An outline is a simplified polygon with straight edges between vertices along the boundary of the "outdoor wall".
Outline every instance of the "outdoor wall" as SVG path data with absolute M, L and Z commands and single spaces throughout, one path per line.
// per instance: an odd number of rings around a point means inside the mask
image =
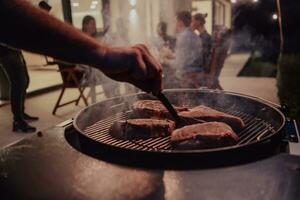
M 62 20 L 63 20 L 63 14 L 62 5 L 61 1 L 63 0 L 47 0 L 48 4 L 51 5 L 52 9 L 51 8 L 51 12 L 50 14 Z M 41 0 L 31 0 L 31 1 L 36 7 L 38 4 Z
M 46 63 L 45 57 L 41 55 L 31 53 L 23 51 L 23 54 L 25 59 L 28 66 L 40 66 Z M 61 0 L 48 0 L 49 6 L 50 4 L 52 8 L 50 14 L 61 20 L 63 20 L 63 13 Z M 38 3 L 42 0 L 31 0 L 32 4 L 36 6 L 38 6 Z
M 231 3 L 227 0 L 215 0 L 214 3 L 214 21 L 215 25 L 223 25 L 230 29 L 231 25 Z
M 231 26 L 231 11 L 232 13 L 231 9 L 231 5 L 230 1 L 226 0 L 217 0 L 221 2 L 225 5 L 225 23 L 224 25 L 228 28 L 232 27 Z
M 192 0 L 173 0 L 174 6 L 174 8 L 175 12 L 182 11 L 191 11 L 192 7 Z
M 173 21 L 173 17 L 175 14 L 173 6 L 173 0 L 163 0 L 165 1 L 157 0 L 111 0 L 110 3 L 111 27 L 111 31 L 114 32 L 117 30 L 116 21 L 120 18 L 124 20 L 128 26 L 129 36 L 131 43 L 135 43 L 146 42 L 150 38 L 156 35 L 156 29 L 157 25 L 161 20 L 165 21 L 172 26 Z M 171 33 L 173 29 L 170 26 L 169 31 Z
M 176 12 L 186 10 L 191 12 L 192 4 L 192 0 L 110 0 L 111 27 L 111 31 L 114 32 L 116 31 L 116 22 L 118 18 L 122 18 L 122 19 L 127 21 L 128 28 L 129 32 L 129 36 L 132 43 L 146 42 L 150 38 L 156 36 L 156 29 L 157 25 L 160 21 L 164 21 L 168 23 L 168 33 L 172 35 L 174 34 L 174 17 Z

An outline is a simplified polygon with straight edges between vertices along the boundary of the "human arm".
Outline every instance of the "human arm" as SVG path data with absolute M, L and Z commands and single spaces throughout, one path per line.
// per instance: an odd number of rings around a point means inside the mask
M 161 90 L 161 66 L 153 57 L 145 46 L 139 45 L 133 47 L 121 48 L 111 48 L 107 46 L 99 44 L 96 40 L 82 33 L 70 25 L 62 22 L 51 16 L 44 11 L 35 7 L 26 0 L 4 0 L 0 2 L 0 22 L 1 26 L 0 37 L 0 41 L 14 47 L 46 55 L 69 62 L 89 65 L 98 68 L 108 76 L 116 80 L 130 82 L 144 91 L 156 93 Z

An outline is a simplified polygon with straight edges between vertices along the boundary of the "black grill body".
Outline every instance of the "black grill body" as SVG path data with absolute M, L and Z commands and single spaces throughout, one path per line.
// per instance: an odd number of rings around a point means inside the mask
M 269 105 L 257 99 L 253 99 L 257 106 L 267 110 L 256 114 L 240 110 L 246 114 L 255 116 L 272 125 L 273 129 L 267 134 L 263 134 L 260 140 L 225 148 L 200 150 L 196 151 L 176 151 L 172 149 L 161 150 L 168 147 L 160 147 L 155 151 L 155 147 L 138 150 L 128 146 L 122 147 L 101 143 L 79 132 L 77 128 L 83 128 L 87 129 L 98 123 L 102 123 L 104 119 L 109 119 L 113 116 L 124 116 L 120 114 L 130 110 L 130 106 L 124 106 L 124 100 L 140 98 L 148 98 L 152 97 L 141 94 L 129 97 L 112 99 L 96 105 L 93 109 L 94 113 L 87 113 L 87 109 L 81 112 L 76 118 L 74 123 L 82 127 L 72 127 L 72 120 L 63 123 L 11 145 L 0 151 L 0 197 L 5 200 L 16 199 L 73 199 L 84 200 L 105 199 L 109 200 L 122 199 L 163 199 L 181 200 L 190 199 L 239 199 L 252 200 L 257 199 L 290 200 L 298 200 L 300 195 L 299 185 L 300 181 L 300 157 L 283 153 L 258 160 L 264 154 L 274 154 L 277 148 L 284 143 L 281 139 L 280 114 Z M 199 168 L 209 165 L 205 162 L 218 163 L 236 159 L 237 161 L 248 160 L 253 157 L 258 161 L 243 164 L 224 167 L 187 170 L 166 169 L 166 167 L 183 166 L 195 167 L 198 163 Z M 148 169 L 114 164 L 105 160 L 149 167 L 149 165 L 160 169 Z M 253 100 L 249 97 L 245 97 L 245 102 Z M 88 155 L 96 156 L 103 159 L 95 159 Z
M 168 170 L 164 169 L 158 170 L 128 167 L 124 165 L 118 165 L 93 158 L 77 151 L 74 147 L 80 150 L 79 142 L 72 126 L 63 127 L 59 125 L 42 132 L 41 136 L 35 135 L 27 138 L 0 151 L 0 194 L 1 200 L 29 199 L 39 199 L 48 200 L 59 199 L 96 200 L 100 199 L 111 200 L 121 199 L 142 200 L 160 200 L 213 199 L 224 200 L 233 199 L 256 200 L 298 200 L 300 195 L 299 185 L 300 181 L 300 157 L 282 153 L 262 160 L 241 165 L 236 165 L 228 167 L 188 170 Z
M 115 121 L 123 119 L 128 119 L 132 117 L 131 104 L 140 99 L 152 99 L 152 96 L 143 93 L 132 95 L 125 97 L 119 97 L 95 104 L 81 111 L 75 119 L 73 124 L 77 131 L 79 136 L 82 150 L 87 154 L 111 161 L 128 165 L 142 165 L 143 167 L 168 168 L 186 167 L 191 168 L 208 167 L 223 165 L 231 165 L 235 163 L 247 162 L 269 156 L 277 152 L 281 142 L 282 135 L 282 131 L 285 121 L 285 117 L 278 109 L 261 99 L 234 93 L 211 90 L 188 90 L 182 89 L 178 90 L 168 90 L 164 92 L 173 104 L 191 107 L 199 105 L 205 105 L 213 108 L 242 118 L 247 126 L 238 133 L 240 139 L 236 145 L 227 147 L 209 149 L 191 150 L 177 150 L 172 148 L 169 137 L 149 139 L 145 140 L 119 140 L 111 137 L 108 132 L 109 128 Z

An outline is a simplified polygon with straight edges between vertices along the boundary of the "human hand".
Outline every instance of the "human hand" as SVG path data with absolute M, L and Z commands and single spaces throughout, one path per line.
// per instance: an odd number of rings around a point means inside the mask
M 103 66 L 101 69 L 104 74 L 113 79 L 118 81 L 127 82 L 132 84 L 146 92 L 151 92 L 154 94 L 158 94 L 162 89 L 162 67 L 151 54 L 146 46 L 142 45 L 136 45 L 132 47 L 120 48 L 110 48 L 106 50 L 105 57 L 105 61 Z
M 167 59 L 174 59 L 175 57 L 175 56 L 171 49 L 166 47 L 162 47 L 160 51 L 160 54 L 162 58 Z

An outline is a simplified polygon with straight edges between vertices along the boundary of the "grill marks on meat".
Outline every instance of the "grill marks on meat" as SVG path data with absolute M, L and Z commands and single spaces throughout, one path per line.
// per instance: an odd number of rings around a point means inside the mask
M 169 136 L 175 128 L 175 124 L 174 122 L 169 120 L 149 119 L 131 119 L 127 120 L 121 120 L 114 123 L 111 127 L 109 131 L 109 132 L 114 138 L 126 140 L 138 139 L 142 139 L 153 138 L 158 137 Z
M 150 118 L 169 119 L 173 119 L 171 115 L 161 102 L 156 100 L 139 100 L 133 104 L 133 109 L 136 116 L 140 118 Z M 177 112 L 188 111 L 188 108 L 184 107 L 178 107 L 174 106 L 174 107 Z
M 237 131 L 241 130 L 245 125 L 242 119 L 238 117 L 212 109 L 202 105 L 189 109 L 185 107 L 175 107 L 175 108 L 179 115 L 181 117 L 187 122 L 187 126 L 175 130 L 175 122 L 166 119 L 173 119 L 166 108 L 162 105 L 160 101 L 154 100 L 141 100 L 133 103 L 133 110 L 135 115 L 138 119 L 121 120 L 114 123 L 111 127 L 109 131 L 112 136 L 118 139 L 126 140 L 139 139 L 144 139 L 168 136 L 171 135 L 171 143 L 175 149 L 193 149 L 214 148 L 236 144 L 238 137 L 234 130 Z M 200 123 L 194 119 L 207 121 L 203 123 Z
M 185 107 L 175 107 L 175 108 L 181 118 L 182 117 L 186 121 L 188 125 L 199 123 L 196 119 L 205 121 L 210 122 L 215 121 L 219 122 L 223 122 L 229 125 L 236 131 L 240 131 L 245 125 L 242 119 L 238 117 L 225 113 L 216 110 L 202 105 L 189 109 Z M 167 110 L 161 103 L 160 101 L 154 100 L 141 100 L 133 103 L 133 109 L 136 116 L 140 118 L 148 118 L 169 119 L 173 119 Z
M 215 121 L 219 122 L 223 122 L 229 125 L 236 131 L 238 131 L 242 129 L 245 125 L 242 119 L 238 117 L 225 113 L 221 112 L 205 106 L 201 105 L 193 108 L 187 111 L 180 112 L 179 115 L 181 117 L 187 121 L 191 124 L 194 124 L 198 122 L 192 119 L 196 119 L 203 120 L 209 122 Z
M 208 123 L 197 124 L 186 126 L 182 128 L 176 130 L 172 132 L 171 137 L 171 142 L 174 147 L 178 149 L 191 149 L 212 148 L 233 145 L 237 142 L 238 138 L 236 134 L 231 128 L 231 127 L 224 123 L 220 122 L 206 122 Z

